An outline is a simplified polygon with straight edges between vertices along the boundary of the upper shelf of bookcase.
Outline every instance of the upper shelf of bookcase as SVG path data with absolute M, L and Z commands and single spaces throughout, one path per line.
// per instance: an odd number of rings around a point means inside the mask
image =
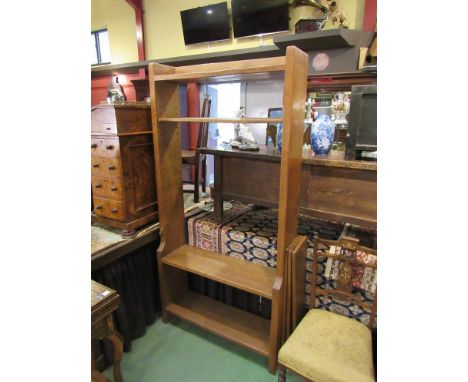
M 282 123 L 284 119 L 280 118 L 252 118 L 248 117 L 244 118 L 222 118 L 200 117 L 161 117 L 157 119 L 160 122 L 177 122 L 200 123 L 204 122 L 213 123 L 242 123 L 246 124 L 265 123 Z
M 181 83 L 194 82 L 211 83 L 228 82 L 252 80 L 265 80 L 284 77 L 286 58 L 284 56 L 265 59 L 260 59 L 214 63 L 187 66 L 173 67 L 157 64 L 150 64 L 150 71 L 153 70 L 154 74 L 154 81 L 158 82 L 163 81 L 168 81 Z

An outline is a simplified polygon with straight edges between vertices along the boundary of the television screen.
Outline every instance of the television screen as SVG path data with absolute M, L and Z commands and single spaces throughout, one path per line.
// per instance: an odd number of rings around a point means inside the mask
M 289 30 L 289 7 L 288 0 L 232 0 L 231 4 L 232 8 L 232 14 L 234 34 L 235 38 L 255 35 L 271 33 Z
M 181 16 L 185 45 L 229 39 L 230 35 L 229 30 L 229 23 L 227 2 L 224 2 L 186 10 L 180 12 Z

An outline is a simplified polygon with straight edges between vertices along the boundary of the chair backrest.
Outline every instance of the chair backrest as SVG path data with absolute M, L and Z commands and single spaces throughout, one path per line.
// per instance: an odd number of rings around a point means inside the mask
M 377 251 L 360 245 L 358 240 L 354 238 L 343 236 L 338 240 L 330 240 L 320 239 L 315 232 L 313 243 L 312 283 L 311 298 L 311 307 L 314 308 L 316 299 L 319 295 L 333 295 L 341 299 L 346 299 L 359 306 L 363 309 L 370 312 L 370 317 L 367 326 L 372 329 L 375 321 L 377 302 Z M 328 262 L 323 276 L 334 280 L 335 287 L 330 289 L 322 289 L 317 286 L 317 277 L 319 257 L 326 257 Z M 366 302 L 355 294 L 353 292 L 354 288 L 360 289 L 373 295 L 373 299 L 372 303 Z
M 206 147 L 207 145 L 208 135 L 208 131 L 209 123 L 207 122 L 202 122 L 199 130 L 197 142 L 197 148 Z M 206 118 L 210 116 L 211 106 L 211 99 L 207 97 L 205 97 L 203 101 L 201 116 L 202 117 Z

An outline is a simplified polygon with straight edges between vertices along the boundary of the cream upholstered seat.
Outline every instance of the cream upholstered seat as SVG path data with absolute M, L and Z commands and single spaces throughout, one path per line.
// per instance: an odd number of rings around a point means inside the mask
M 372 333 L 370 329 L 374 327 L 377 305 L 377 290 L 373 289 L 377 266 L 377 250 L 360 246 L 357 239 L 342 235 L 338 241 L 319 239 L 315 232 L 313 243 L 312 285 L 311 294 L 312 307 L 300 322 L 280 350 L 278 356 L 279 371 L 278 382 L 285 382 L 288 369 L 310 381 L 319 382 L 375 382 L 372 345 Z M 320 296 L 335 296 L 341 299 L 346 299 L 370 313 L 367 325 L 337 313 L 313 308 Z M 319 256 L 327 258 L 336 264 L 337 273 L 333 279 L 333 283 L 324 288 L 317 284 L 318 264 Z M 373 300 L 370 304 L 352 292 L 355 288 L 362 288 L 370 285 Z M 362 283 L 365 277 L 367 283 Z
M 367 326 L 352 319 L 320 309 L 312 309 L 306 315 L 280 350 L 279 355 L 279 363 L 291 370 L 316 382 L 368 382 L 375 381 L 372 352 L 371 332 Z

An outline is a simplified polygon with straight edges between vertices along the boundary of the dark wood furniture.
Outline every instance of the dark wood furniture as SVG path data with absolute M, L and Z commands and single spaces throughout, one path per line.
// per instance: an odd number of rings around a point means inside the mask
M 150 106 L 143 103 L 103 105 L 93 107 L 91 113 L 92 120 L 91 159 L 92 185 L 94 212 L 92 216 L 92 221 L 109 225 L 122 230 L 122 237 L 131 237 L 135 235 L 137 228 L 155 220 L 157 216 L 157 201 L 156 194 L 153 144 L 151 122 Z
M 189 321 L 205 329 L 268 357 L 269 371 L 273 373 L 276 369 L 278 348 L 281 340 L 286 279 L 286 251 L 297 235 L 299 188 L 295 186 L 300 183 L 303 124 L 306 91 L 308 55 L 294 47 L 288 47 L 285 57 L 174 67 L 158 64 L 149 64 L 151 100 L 161 235 L 161 244 L 157 252 L 163 315 L 163 320 L 167 321 L 169 315 L 174 315 Z M 260 265 L 216 254 L 187 245 L 184 236 L 184 219 L 182 187 L 181 151 L 179 122 L 275 123 L 282 122 L 284 126 L 281 168 L 281 184 L 279 188 L 279 213 L 277 259 L 277 269 L 267 268 Z M 263 79 L 284 78 L 284 118 L 191 118 L 179 117 L 179 83 L 196 82 L 215 83 Z M 270 299 L 272 303 L 272 317 L 268 320 L 190 291 L 188 287 L 188 272 L 203 276 L 230 286 Z
M 362 151 L 377 151 L 377 85 L 353 85 L 352 89 L 349 118 L 348 133 L 349 138 L 346 144 L 346 159 L 359 159 Z
M 92 339 L 108 339 L 114 346 L 114 355 L 113 370 L 115 382 L 123 382 L 120 367 L 120 363 L 123 351 L 123 345 L 119 333 L 115 330 L 112 316 L 112 312 L 118 308 L 119 302 L 119 295 L 113 290 L 103 285 L 91 280 L 91 313 Z M 107 379 L 97 371 L 94 357 L 92 356 L 92 368 L 91 372 L 93 380 L 100 381 L 106 381 Z
M 329 220 L 355 224 L 367 228 L 376 229 L 377 223 L 377 163 L 371 162 L 339 159 L 330 155 L 326 157 L 311 156 L 310 151 L 302 157 L 302 181 L 298 181 L 293 185 L 300 190 L 300 212 L 312 216 Z M 246 152 L 228 147 L 222 147 L 199 149 L 202 153 L 214 155 L 215 166 L 214 203 L 215 213 L 218 219 L 222 219 L 222 201 L 234 199 L 267 207 L 278 207 L 278 191 L 280 187 L 280 164 L 281 156 L 278 151 L 270 147 L 260 146 L 260 150 L 256 152 Z
M 360 267 L 362 272 L 372 270 L 377 272 L 377 250 L 360 246 L 357 239 L 343 236 L 337 241 L 321 239 L 315 233 L 314 240 L 312 275 L 311 308 L 304 317 L 306 310 L 304 294 L 294 289 L 300 284 L 291 283 L 294 291 L 291 296 L 293 311 L 293 333 L 279 351 L 279 382 L 286 382 L 286 369 L 289 369 L 309 381 L 319 382 L 332 380 L 346 382 L 375 381 L 372 351 L 372 331 L 374 327 L 377 309 L 377 287 L 367 290 L 373 297 L 372 303 L 365 302 L 363 299 L 352 293 L 356 275 L 360 273 L 356 268 Z M 314 308 L 317 296 L 334 296 L 359 306 L 370 313 L 367 326 L 350 318 L 331 312 Z M 317 286 L 318 274 L 318 256 L 336 261 L 337 271 L 334 288 L 321 288 Z M 292 271 L 300 269 L 305 270 L 305 239 L 301 244 L 302 248 L 291 254 Z M 325 351 L 324 357 L 333 357 L 333 362 L 323 362 L 314 363 L 317 359 L 312 350 L 318 353 Z
M 194 181 L 185 181 L 182 183 L 193 185 L 193 190 L 184 189 L 184 192 L 194 193 L 194 203 L 199 203 L 200 182 L 202 187 L 202 192 L 206 193 L 206 174 L 207 172 L 206 155 L 199 152 L 199 149 L 207 146 L 209 122 L 202 122 L 199 129 L 196 150 L 182 150 L 182 163 L 188 165 L 194 166 Z M 201 117 L 209 117 L 211 108 L 211 99 L 205 98 L 203 102 Z

